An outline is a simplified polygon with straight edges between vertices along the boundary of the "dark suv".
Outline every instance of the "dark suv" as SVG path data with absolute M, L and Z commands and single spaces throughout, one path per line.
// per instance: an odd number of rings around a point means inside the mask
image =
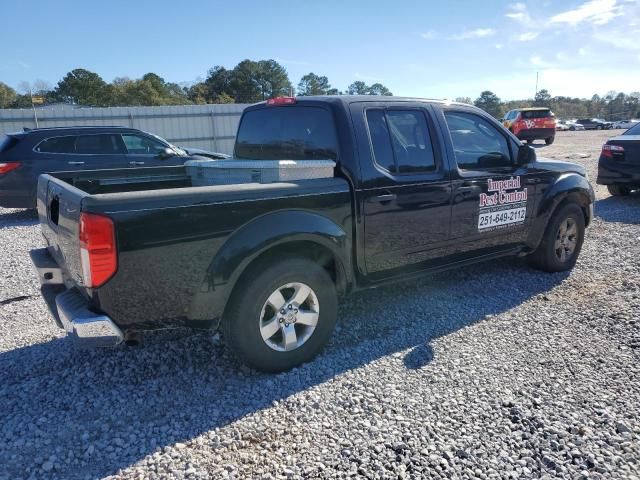
M 36 204 L 36 188 L 38 176 L 48 172 L 176 165 L 181 165 L 189 157 L 187 152 L 154 135 L 131 128 L 119 127 L 61 127 L 36 129 L 5 135 L 0 134 L 0 207 L 17 208 L 34 208 Z
M 612 128 L 612 122 L 607 122 L 603 120 L 595 118 L 590 119 L 580 119 L 575 122 L 584 126 L 585 130 L 590 130 L 592 129 L 597 130 L 607 130 Z

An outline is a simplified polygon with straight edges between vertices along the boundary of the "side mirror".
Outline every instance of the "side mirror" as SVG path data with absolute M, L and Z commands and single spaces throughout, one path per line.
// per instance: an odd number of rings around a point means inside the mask
M 159 152 L 158 157 L 160 159 L 166 159 L 176 155 L 176 154 L 172 149 L 167 147 L 168 148 L 165 148 Z
M 534 148 L 526 144 L 521 144 L 518 149 L 517 162 L 518 165 L 524 165 L 535 162 L 536 158 L 536 152 Z

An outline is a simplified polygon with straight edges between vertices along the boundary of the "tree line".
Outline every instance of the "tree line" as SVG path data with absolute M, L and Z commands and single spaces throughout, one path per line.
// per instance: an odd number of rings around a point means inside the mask
M 523 100 L 503 101 L 494 93 L 490 91 L 483 91 L 475 101 L 468 97 L 459 97 L 455 101 L 472 104 L 484 110 L 499 120 L 509 111 L 516 108 L 537 107 L 550 107 L 558 119 L 599 118 L 611 121 L 623 120 L 633 118 L 640 118 L 640 92 L 632 92 L 628 94 L 610 91 L 603 98 L 596 94 L 589 99 L 585 99 L 560 96 L 552 97 L 548 90 L 542 89 L 531 99 Z
M 222 103 L 252 103 L 280 96 L 295 94 L 300 96 L 356 94 L 367 95 L 392 95 L 388 88 L 380 83 L 369 85 L 361 81 L 354 81 L 344 92 L 332 87 L 327 77 L 310 72 L 302 77 L 295 89 L 285 68 L 273 59 L 255 61 L 247 59 L 240 62 L 232 69 L 216 66 L 209 70 L 207 78 L 190 85 L 182 85 L 166 81 L 156 73 L 148 73 L 137 79 L 119 77 L 108 83 L 97 73 L 81 68 L 75 69 L 68 73 L 53 87 L 42 81 L 38 81 L 31 85 L 25 82 L 20 85 L 19 92 L 0 81 L 0 108 L 30 108 L 34 99 L 40 104 L 65 103 L 83 106 L 144 106 Z
M 68 73 L 53 87 L 42 81 L 37 81 L 32 85 L 23 82 L 18 91 L 0 81 L 0 108 L 30 108 L 34 97 L 39 104 L 64 103 L 85 106 L 142 106 L 229 103 L 252 103 L 275 97 L 296 94 L 300 96 L 353 94 L 360 95 L 392 95 L 388 88 L 380 83 L 369 85 L 362 81 L 354 81 L 344 92 L 332 86 L 327 77 L 310 72 L 302 77 L 295 88 L 289 78 L 286 69 L 273 59 L 256 61 L 247 59 L 240 62 L 232 69 L 216 66 L 209 70 L 206 79 L 187 85 L 168 82 L 155 73 L 148 73 L 137 79 L 119 77 L 108 83 L 101 78 L 99 74 L 79 67 Z M 495 93 L 486 90 L 475 101 L 468 97 L 460 97 L 455 100 L 476 105 L 500 120 L 507 111 L 517 108 L 536 106 L 550 107 L 559 119 L 594 117 L 615 120 L 640 117 L 640 92 L 625 93 L 609 92 L 603 97 L 595 95 L 588 99 L 559 96 L 552 97 L 548 90 L 540 90 L 533 99 L 502 101 Z

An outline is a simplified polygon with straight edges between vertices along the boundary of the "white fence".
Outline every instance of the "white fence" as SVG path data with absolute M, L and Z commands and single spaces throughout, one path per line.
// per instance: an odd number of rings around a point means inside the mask
M 248 105 L 242 104 L 217 104 L 212 105 L 163 106 L 149 107 L 122 107 L 90 108 L 67 106 L 54 106 L 32 109 L 0 109 L 0 133 L 6 133 L 20 131 L 24 128 L 33 128 L 37 127 L 88 126 L 94 125 L 103 126 L 122 126 L 135 128 L 158 135 L 179 146 L 188 146 L 232 154 L 236 132 L 242 111 Z

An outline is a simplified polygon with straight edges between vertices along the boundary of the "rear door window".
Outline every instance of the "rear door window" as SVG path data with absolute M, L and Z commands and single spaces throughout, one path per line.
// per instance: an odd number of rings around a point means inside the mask
M 60 137 L 54 137 L 48 138 L 40 142 L 35 148 L 35 152 L 46 153 L 67 153 L 65 154 L 75 153 L 75 144 L 76 136 L 64 136 Z
M 329 111 L 318 107 L 288 106 L 286 107 L 269 107 L 249 111 L 244 114 L 239 128 L 235 148 L 234 157 L 244 159 L 269 160 L 336 160 L 338 155 L 337 139 L 333 117 Z
M 80 154 L 115 154 L 122 153 L 118 137 L 117 135 L 107 134 L 101 134 L 97 135 L 80 135 L 76 138 L 75 153 Z
M 405 173 L 417 173 L 434 171 L 436 167 L 435 158 L 427 122 L 423 112 L 416 110 L 389 109 L 389 110 L 367 110 L 367 121 L 375 160 L 378 165 L 390 172 Z

